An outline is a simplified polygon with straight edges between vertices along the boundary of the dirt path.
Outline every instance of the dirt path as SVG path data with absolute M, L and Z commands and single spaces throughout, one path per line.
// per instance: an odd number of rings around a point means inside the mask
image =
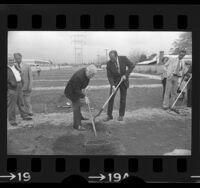
M 94 140 L 94 135 L 92 131 L 90 121 L 86 121 L 82 124 L 87 128 L 87 131 L 81 132 L 77 131 L 72 128 L 72 113 L 66 113 L 36 114 L 33 121 L 29 122 L 21 121 L 19 117 L 18 118 L 19 127 L 12 127 L 8 125 L 8 154 L 14 154 L 61 155 L 82 155 L 86 154 L 109 155 L 161 155 L 167 152 L 169 152 L 177 148 L 180 149 L 191 149 L 191 113 L 189 109 L 188 112 L 185 116 L 172 115 L 158 108 L 141 108 L 139 109 L 127 112 L 123 123 L 115 120 L 105 123 L 103 123 L 101 119 L 105 117 L 105 113 L 98 119 L 96 123 L 98 138 Z M 88 141 L 95 141 L 106 141 L 106 144 L 97 147 L 85 146 Z M 117 111 L 114 112 L 114 117 L 117 117 Z M 85 116 L 89 116 L 88 115 L 85 111 Z

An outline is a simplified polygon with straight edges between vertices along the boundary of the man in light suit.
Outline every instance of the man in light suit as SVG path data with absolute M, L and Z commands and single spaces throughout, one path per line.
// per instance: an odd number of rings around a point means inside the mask
M 16 119 L 16 106 L 18 106 L 20 114 L 23 120 L 32 120 L 32 119 L 27 113 L 24 108 L 24 103 L 22 91 L 23 83 L 20 72 L 17 69 L 14 64 L 14 60 L 13 56 L 9 55 L 8 59 L 7 78 L 7 114 L 9 123 L 13 126 L 17 126 Z
M 14 53 L 14 58 L 19 70 L 20 72 L 21 70 L 21 74 L 23 81 L 23 86 L 22 91 L 23 89 L 23 94 L 25 109 L 29 116 L 33 116 L 31 101 L 31 97 L 32 87 L 33 80 L 32 71 L 30 65 L 26 64 L 22 62 L 22 55 L 19 53 Z
M 174 108 L 172 108 L 172 105 L 175 100 L 176 100 L 178 87 L 178 79 L 182 77 L 183 63 L 183 59 L 186 54 L 186 50 L 184 49 L 183 49 L 179 51 L 179 53 L 178 57 L 173 58 L 169 58 L 168 62 L 165 65 L 167 81 L 166 84 L 166 88 L 164 96 L 163 105 L 163 109 L 166 110 L 170 109 L 178 113 L 180 113 Z M 171 95 L 171 99 L 170 97 Z

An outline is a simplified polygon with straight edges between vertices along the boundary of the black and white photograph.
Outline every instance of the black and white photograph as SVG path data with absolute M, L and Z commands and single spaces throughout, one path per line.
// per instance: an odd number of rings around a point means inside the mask
M 9 31 L 7 41 L 8 46 L 7 63 L 7 155 L 14 155 L 142 155 L 146 156 L 165 155 L 172 156 L 191 155 L 192 135 L 191 131 L 192 127 L 192 32 L 158 31 Z

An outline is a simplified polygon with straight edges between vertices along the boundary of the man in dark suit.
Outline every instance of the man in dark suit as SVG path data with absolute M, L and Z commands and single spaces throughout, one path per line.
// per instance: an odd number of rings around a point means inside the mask
M 86 97 L 84 92 L 83 91 L 88 85 L 91 78 L 94 77 L 97 72 L 97 68 L 93 65 L 91 65 L 86 68 L 83 68 L 74 73 L 70 80 L 68 82 L 64 92 L 66 97 L 72 101 L 73 115 L 73 125 L 74 129 L 80 130 L 84 130 L 84 129 L 81 124 L 81 120 L 85 120 L 86 118 L 83 117 L 81 113 L 81 104 L 84 103 L 89 103 L 89 99 Z
M 123 116 L 124 118 L 125 112 L 126 102 L 127 90 L 129 87 L 129 76 L 130 74 L 133 70 L 135 66 L 126 56 L 118 56 L 117 51 L 113 50 L 109 52 L 109 55 L 110 59 L 107 63 L 107 74 L 108 80 L 110 84 L 110 95 L 115 89 L 116 91 L 116 86 L 117 86 L 121 79 L 123 79 L 123 81 L 120 86 L 119 88 L 120 90 L 120 102 L 119 115 L 118 119 L 119 121 L 123 121 Z M 104 121 L 108 121 L 112 119 L 113 119 L 112 112 L 113 110 L 114 100 L 116 93 L 115 94 L 111 99 L 108 104 L 107 117 Z
M 23 85 L 23 81 L 20 73 L 17 69 L 14 64 L 14 58 L 10 55 L 8 58 L 8 70 L 7 79 L 7 110 L 8 120 L 11 126 L 17 126 L 16 119 L 16 111 L 15 109 L 17 104 L 20 114 L 23 120 L 32 120 L 32 119 L 27 113 L 24 108 L 23 94 L 22 89 Z

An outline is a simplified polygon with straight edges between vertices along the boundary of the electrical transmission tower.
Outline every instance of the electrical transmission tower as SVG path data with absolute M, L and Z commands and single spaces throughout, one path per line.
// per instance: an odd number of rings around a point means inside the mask
M 108 50 L 110 49 L 104 49 L 106 53 L 105 55 L 106 59 L 107 62 L 108 59 Z
M 72 43 L 74 46 L 74 50 L 75 64 L 83 64 L 83 46 L 84 46 L 86 42 L 85 41 L 85 35 L 81 34 L 74 34 L 71 39 L 72 39 Z

